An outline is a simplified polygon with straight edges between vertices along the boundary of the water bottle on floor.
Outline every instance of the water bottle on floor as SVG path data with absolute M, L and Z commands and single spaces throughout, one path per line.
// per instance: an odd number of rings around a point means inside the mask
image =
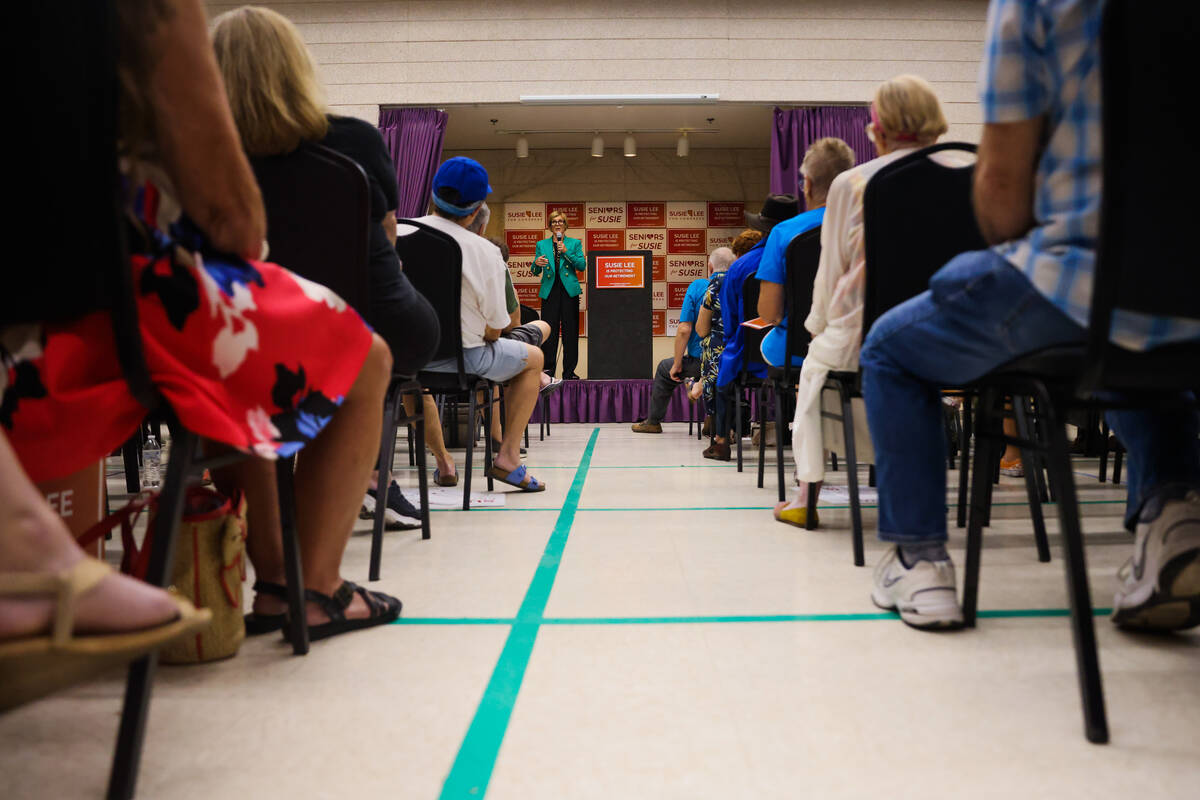
M 160 472 L 162 452 L 155 436 L 150 434 L 143 447 L 142 453 L 143 459 L 141 481 L 143 488 L 158 488 L 161 481 Z

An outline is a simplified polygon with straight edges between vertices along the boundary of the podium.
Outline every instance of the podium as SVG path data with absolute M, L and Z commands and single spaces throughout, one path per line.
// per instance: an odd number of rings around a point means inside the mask
M 650 251 L 610 251 L 598 250 L 588 252 L 588 363 L 587 372 L 589 379 L 616 379 L 645 378 L 653 356 L 652 327 L 652 255 Z

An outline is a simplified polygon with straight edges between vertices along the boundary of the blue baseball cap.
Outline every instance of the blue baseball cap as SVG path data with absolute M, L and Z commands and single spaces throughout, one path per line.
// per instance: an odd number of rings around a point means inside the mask
M 467 216 L 478 208 L 492 190 L 489 184 L 486 169 L 478 162 L 470 158 L 460 156 L 451 158 L 441 164 L 434 177 L 432 184 L 434 204 L 443 211 L 454 216 Z M 439 195 L 442 188 L 449 188 L 458 192 L 457 202 L 453 203 Z

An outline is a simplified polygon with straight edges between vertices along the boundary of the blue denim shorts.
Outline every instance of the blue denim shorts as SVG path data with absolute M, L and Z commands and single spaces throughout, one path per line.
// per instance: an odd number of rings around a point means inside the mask
M 496 382 L 505 382 L 522 372 L 526 366 L 529 350 L 526 344 L 516 340 L 502 338 L 478 347 L 463 349 L 464 368 L 467 373 L 474 374 Z M 456 372 L 457 368 L 456 359 L 450 358 L 432 362 L 425 366 L 423 370 L 437 372 Z

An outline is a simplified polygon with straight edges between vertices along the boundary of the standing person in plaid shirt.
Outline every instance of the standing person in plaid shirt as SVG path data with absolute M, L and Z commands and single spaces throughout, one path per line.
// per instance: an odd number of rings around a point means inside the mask
M 887 312 L 872 327 L 861 351 L 864 395 L 877 458 L 880 538 L 894 545 L 876 569 L 872 599 L 880 607 L 897 609 L 905 622 L 917 628 L 948 628 L 962 625 L 953 565 L 946 550 L 945 451 L 938 387 L 969 382 L 1018 357 L 1054 345 L 1083 343 L 1089 316 L 1101 193 L 1099 32 L 1103 3 L 1098 0 L 992 0 L 979 84 L 984 126 L 975 175 L 974 200 L 978 222 L 990 249 L 957 255 L 930 280 L 930 290 Z M 1124 524 L 1135 536 L 1134 556 L 1119 573 L 1113 620 L 1124 627 L 1154 630 L 1183 629 L 1200 623 L 1200 420 L 1195 410 L 1109 411 L 1108 420 L 1130 455 L 1129 502 Z M 1116 312 L 1111 341 L 1133 351 L 1200 337 L 1200 325 L 1186 321 Z

